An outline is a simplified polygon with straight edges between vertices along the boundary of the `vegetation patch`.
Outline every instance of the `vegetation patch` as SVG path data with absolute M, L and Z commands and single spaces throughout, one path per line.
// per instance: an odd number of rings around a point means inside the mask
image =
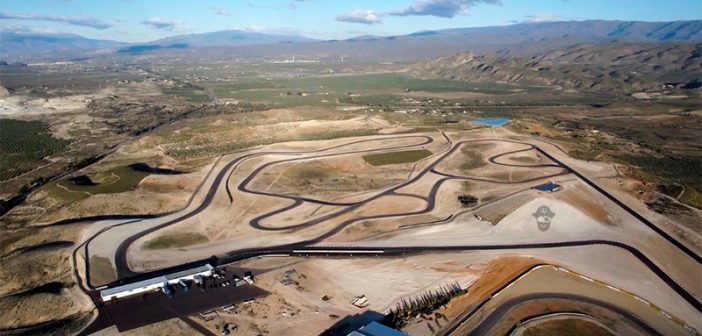
M 367 155 L 363 156 L 363 159 L 370 164 L 374 166 L 378 166 L 394 164 L 398 164 L 415 162 L 432 155 L 431 151 L 423 149 L 424 150 L 413 150 L 385 153 Z
M 214 93 L 219 98 L 231 98 L 251 102 L 265 102 L 283 106 L 334 106 L 340 104 L 357 104 L 381 106 L 401 102 L 403 98 L 395 94 L 400 90 L 405 91 L 440 92 L 476 92 L 488 94 L 508 94 L 513 93 L 514 87 L 507 84 L 481 83 L 439 79 L 424 79 L 414 78 L 401 73 L 385 73 L 381 74 L 319 76 L 313 77 L 276 79 L 264 80 L 258 79 L 244 83 L 230 83 L 213 86 Z M 531 91 L 532 87 L 524 87 Z
M 486 165 L 486 163 L 483 158 L 480 152 L 470 149 L 465 146 L 461 148 L 461 152 L 463 156 L 460 167 L 461 170 L 465 171 L 482 167 Z
M 617 159 L 628 165 L 639 167 L 646 180 L 653 181 L 657 183 L 670 184 L 674 183 L 684 186 L 684 191 L 679 200 L 687 204 L 698 208 L 702 208 L 702 194 L 699 193 L 702 188 L 702 180 L 699 179 L 702 174 L 702 163 L 699 159 L 690 157 L 681 157 L 673 158 L 669 157 L 659 158 L 646 156 L 618 155 Z
M 100 194 L 119 193 L 134 190 L 143 179 L 150 174 L 144 171 L 135 169 L 131 166 L 125 166 L 116 168 L 103 172 L 89 176 L 85 175 L 78 176 L 67 180 L 60 181 L 55 184 L 66 192 L 74 192 L 92 194 Z
M 205 93 L 201 91 L 197 91 L 192 88 L 174 88 L 172 89 L 164 89 L 163 93 L 167 95 L 171 95 L 181 97 L 187 101 L 193 103 L 206 103 L 211 102 L 211 98 Z
M 45 192 L 52 198 L 61 200 L 66 203 L 71 203 L 80 201 L 85 199 L 91 196 L 87 193 L 78 191 L 71 191 L 59 186 L 60 181 L 55 183 L 49 183 L 43 186 L 42 186 L 40 190 Z
M 176 233 L 174 234 L 169 234 L 154 238 L 148 241 L 144 244 L 144 248 L 153 250 L 160 249 L 175 248 L 182 247 L 204 243 L 208 242 L 210 240 L 205 236 L 198 233 Z
M 128 166 L 132 169 L 136 171 L 143 172 L 160 175 L 175 175 L 182 174 L 183 172 L 176 170 L 161 168 L 155 167 L 151 167 L 150 165 L 143 163 L 135 163 Z
M 454 298 L 464 294 L 468 291 L 462 289 L 457 283 L 442 286 L 437 290 L 427 292 L 415 298 L 403 298 L 384 318 L 383 323 L 393 328 L 400 329 L 406 326 L 413 319 L 419 316 L 426 320 L 430 320 L 434 318 L 447 318 L 442 314 L 436 311 L 443 306 L 445 306 Z M 436 331 L 429 325 L 432 335 Z
M 311 180 L 328 178 L 330 175 L 329 169 L 323 167 L 321 163 L 317 162 L 319 168 L 308 166 L 303 166 L 297 169 L 295 167 L 284 174 L 290 178 L 297 179 Z
M 537 163 L 538 161 L 537 159 L 529 156 L 516 156 L 514 157 L 510 157 L 511 160 L 517 162 L 526 164 Z
M 48 125 L 39 121 L 25 121 L 10 119 L 0 119 L 0 158 L 0 181 L 7 180 L 20 175 L 41 165 L 46 157 L 61 152 L 69 142 L 61 139 L 54 138 L 48 128 Z
M 478 200 L 479 199 L 471 195 L 465 194 L 458 196 L 458 200 L 464 208 L 473 206 L 477 204 Z

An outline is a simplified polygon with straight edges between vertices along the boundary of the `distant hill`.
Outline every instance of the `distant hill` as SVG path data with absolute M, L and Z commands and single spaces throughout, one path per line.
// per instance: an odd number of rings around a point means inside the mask
M 586 20 L 584 21 L 571 21 L 528 23 L 523 23 L 504 26 L 499 26 L 468 28 L 461 28 L 431 31 L 423 31 L 405 35 L 409 37 L 435 37 L 440 36 L 463 37 L 471 40 L 475 43 L 485 44 L 514 43 L 547 39 L 573 37 L 592 39 L 621 40 L 633 42 L 656 42 L 687 41 L 698 42 L 702 41 L 702 20 L 688 21 L 658 22 L 626 21 Z
M 74 34 L 46 34 L 2 31 L 0 34 L 0 55 L 4 56 L 11 55 L 18 55 L 38 53 L 45 53 L 59 51 L 91 50 L 118 47 L 126 44 L 120 42 L 105 40 L 90 39 Z
M 178 44 L 164 45 L 151 44 L 143 45 L 134 45 L 121 48 L 117 49 L 117 53 L 126 54 L 138 54 L 157 50 L 168 49 L 185 49 L 189 47 L 189 45 L 182 43 Z
M 205 33 L 178 35 L 141 44 L 129 44 L 112 41 L 94 40 L 70 34 L 32 34 L 1 32 L 0 37 L 0 57 L 21 58 L 41 53 L 43 57 L 51 57 L 47 53 L 58 51 L 66 52 L 62 57 L 83 56 L 83 50 L 111 48 L 121 54 L 137 54 L 151 52 L 178 52 L 173 49 L 220 48 L 223 54 L 235 56 L 277 56 L 289 54 L 314 57 L 318 55 L 344 55 L 367 59 L 384 60 L 413 61 L 469 51 L 480 54 L 493 54 L 503 56 L 523 56 L 563 48 L 577 44 L 594 44 L 614 42 L 702 42 L 702 20 L 663 22 L 589 20 L 583 21 L 545 22 L 539 23 L 522 23 L 504 26 L 447 29 L 431 31 L 419 31 L 411 34 L 394 36 L 381 36 L 365 35 L 342 40 L 320 41 L 296 35 L 269 34 L 242 30 L 227 30 Z
M 694 87 L 699 85 L 702 57 L 702 43 L 625 43 L 619 42 L 591 45 L 578 45 L 528 56 L 516 57 L 506 57 L 490 55 L 476 55 L 472 53 L 462 53 L 415 64 L 408 69 L 414 75 L 424 78 L 436 78 L 472 81 L 483 81 L 554 86 L 559 86 L 565 89 L 574 89 L 586 91 L 625 91 L 630 92 L 656 88 L 666 83 L 682 84 Z
M 294 35 L 280 35 L 252 32 L 241 30 L 224 30 L 214 32 L 194 34 L 180 35 L 154 41 L 148 44 L 164 45 L 181 44 L 186 44 L 192 47 L 220 47 L 235 46 L 257 44 L 265 44 L 289 42 L 304 42 L 315 41 L 312 39 Z
M 362 35 L 343 40 L 315 41 L 300 43 L 250 45 L 246 49 L 234 48 L 226 52 L 246 56 L 272 56 L 284 54 L 309 55 L 342 55 L 361 58 L 365 60 L 383 60 L 414 61 L 469 51 L 479 54 L 493 54 L 503 56 L 522 56 L 535 54 L 579 44 L 591 44 L 610 43 L 614 41 L 625 42 L 702 42 L 702 20 L 664 22 L 616 21 L 590 20 L 584 21 L 546 22 L 540 23 L 521 23 L 512 25 L 470 28 L 460 28 L 430 31 L 421 31 L 406 35 L 386 36 Z

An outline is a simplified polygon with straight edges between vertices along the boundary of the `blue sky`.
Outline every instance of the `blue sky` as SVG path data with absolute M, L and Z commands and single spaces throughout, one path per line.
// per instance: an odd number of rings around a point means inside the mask
M 242 29 L 281 34 L 292 34 L 324 39 L 343 38 L 366 34 L 379 35 L 405 34 L 422 30 L 500 25 L 524 22 L 592 19 L 662 21 L 702 19 L 702 0 L 696 0 L 463 0 L 356 0 L 352 1 L 334 0 L 252 0 L 232 1 L 210 0 L 26 0 L 3 0 L 0 4 L 0 29 L 7 31 L 25 31 L 73 33 L 88 37 L 133 42 L 142 42 L 179 34 L 207 32 L 228 29 Z

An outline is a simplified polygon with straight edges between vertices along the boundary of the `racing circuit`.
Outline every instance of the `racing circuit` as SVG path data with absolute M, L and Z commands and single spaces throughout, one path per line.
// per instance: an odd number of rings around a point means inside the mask
M 535 139 L 487 135 L 453 141 L 454 135 L 442 132 L 430 135 L 392 135 L 338 140 L 321 148 L 315 143 L 263 147 L 223 157 L 214 164 L 210 172 L 182 211 L 154 216 L 109 216 L 78 219 L 56 223 L 62 225 L 109 220 L 73 251 L 74 273 L 84 291 L 92 294 L 98 288 L 135 281 L 187 265 L 211 261 L 208 255 L 196 256 L 177 265 L 165 265 L 159 269 L 134 268 L 140 254 L 132 253 L 143 240 L 167 229 L 198 220 L 207 222 L 223 220 L 209 212 L 216 208 L 224 209 L 243 233 L 241 241 L 259 234 L 262 240 L 249 239 L 239 247 L 234 240 L 227 244 L 218 244 L 210 252 L 217 257 L 217 264 L 227 264 L 265 255 L 372 257 L 390 257 L 423 253 L 440 253 L 450 251 L 514 251 L 598 246 L 625 251 L 676 294 L 698 315 L 702 310 L 699 289 L 690 287 L 684 270 L 667 262 L 668 258 L 681 259 L 683 266 L 698 270 L 702 259 L 693 250 L 598 185 L 593 178 L 573 167 L 561 148 Z M 427 236 L 419 240 L 346 240 L 343 236 L 344 230 L 360 222 L 419 218 L 433 213 L 438 220 L 405 224 L 410 231 L 428 227 L 455 225 L 482 207 L 495 204 L 519 194 L 534 193 L 532 187 L 554 179 L 585 185 L 592 192 L 620 209 L 628 224 L 645 231 L 644 238 L 619 232 L 609 235 L 600 233 L 536 240 L 532 237 L 507 236 L 504 242 L 467 236 L 458 241 L 444 241 Z M 303 162 L 425 148 L 434 149 L 431 156 L 411 164 L 407 176 L 401 182 L 356 194 L 329 199 L 312 195 L 280 192 L 256 187 L 256 182 L 267 172 L 277 167 L 287 167 Z M 481 185 L 511 186 L 513 190 L 481 204 L 466 208 L 438 209 L 443 199 L 441 194 L 449 183 L 474 182 Z M 482 173 L 478 175 L 461 174 L 447 165 L 463 148 L 486 144 L 494 147 L 509 146 L 508 150 L 495 152 L 486 157 L 487 169 L 509 169 L 509 179 L 499 178 Z M 117 278 L 112 284 L 92 284 L 90 257 L 98 244 L 102 251 L 111 251 Z M 388 200 L 422 203 L 412 209 L 397 211 L 371 211 L 367 208 Z M 250 199 L 268 201 L 265 211 L 239 212 Z M 520 154 L 531 154 L 539 158 L 539 163 L 521 163 L 509 158 Z M 407 228 L 390 226 L 386 231 L 401 235 Z M 662 253 L 652 252 L 651 237 L 655 238 Z M 554 297 L 578 300 L 577 296 L 559 295 Z M 300 211 L 308 214 L 301 220 L 294 215 Z M 609 308 L 625 315 L 630 314 L 615 307 Z M 186 254 L 176 251 L 166 251 L 167 255 Z M 521 176 L 512 177 L 513 171 L 520 172 Z M 580 298 L 591 303 L 599 301 Z

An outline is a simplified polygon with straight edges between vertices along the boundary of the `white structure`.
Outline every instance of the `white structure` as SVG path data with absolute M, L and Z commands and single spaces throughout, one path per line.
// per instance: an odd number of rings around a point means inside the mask
M 205 265 L 165 275 L 111 288 L 100 291 L 101 298 L 103 302 L 147 292 L 154 291 L 161 289 L 165 283 L 172 284 L 177 284 L 181 280 L 193 280 L 197 277 L 208 277 L 214 274 L 214 267 L 206 263 Z

